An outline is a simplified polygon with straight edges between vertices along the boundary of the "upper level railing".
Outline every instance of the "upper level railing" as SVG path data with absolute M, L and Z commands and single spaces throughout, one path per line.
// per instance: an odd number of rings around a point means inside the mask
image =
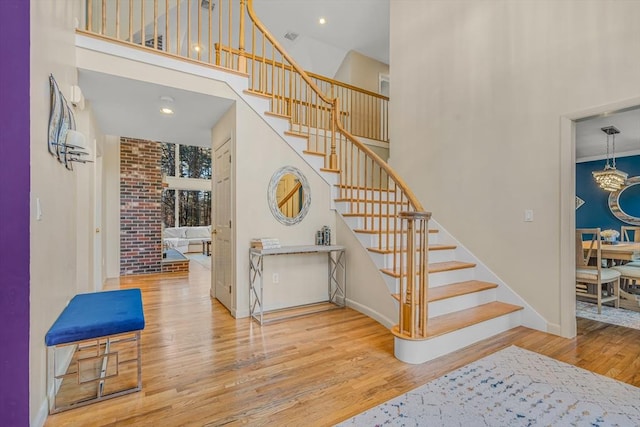
M 263 43 L 260 32 L 255 31 L 255 26 L 243 19 L 239 9 L 244 8 L 244 0 L 87 0 L 87 31 L 96 34 L 126 42 L 153 48 L 180 57 L 237 70 L 246 65 L 254 68 L 245 71 L 256 77 L 252 82 L 252 89 L 268 95 L 289 97 L 289 92 L 271 86 L 271 78 L 275 82 L 279 77 L 279 73 L 286 73 L 290 71 L 286 63 L 271 63 L 278 60 L 279 55 L 271 49 L 271 43 Z M 322 76 L 309 73 L 311 78 L 324 95 L 330 98 L 342 98 L 344 127 L 355 135 L 388 143 L 388 97 Z M 312 125 L 329 124 L 313 111 L 307 114 L 313 116 Z M 290 102 L 307 102 L 294 97 Z M 272 76 L 271 69 L 278 71 Z M 240 44 L 245 42 L 246 48 Z
M 389 165 L 354 135 L 388 141 L 387 98 L 374 93 L 305 72 L 268 31 L 255 14 L 252 0 L 218 0 L 215 4 L 210 0 L 87 0 L 87 32 L 109 39 L 139 45 L 164 54 L 215 65 L 248 74 L 250 92 L 270 99 L 271 114 L 288 118 L 291 123 L 291 132 L 308 138 L 308 152 L 325 157 L 325 170 L 339 175 L 340 200 L 349 204 L 351 214 L 362 216 L 362 231 L 376 236 L 376 250 L 392 257 L 389 273 L 399 279 L 399 326 L 393 330 L 396 335 L 415 339 L 426 336 L 428 288 L 427 279 L 428 221 L 430 217 L 410 189 Z

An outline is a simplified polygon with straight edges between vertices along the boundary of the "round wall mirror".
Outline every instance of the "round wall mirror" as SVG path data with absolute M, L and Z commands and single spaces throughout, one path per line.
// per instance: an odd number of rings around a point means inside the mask
M 625 223 L 633 225 L 640 226 L 640 176 L 628 178 L 625 186 L 619 191 L 611 193 L 608 200 L 609 207 L 614 216 Z
M 277 170 L 272 177 L 270 181 L 267 194 L 268 198 L 268 202 L 271 212 L 278 221 L 286 225 L 293 225 L 299 223 L 308 213 L 311 201 L 310 188 L 305 176 L 296 168 L 292 166 L 286 166 Z

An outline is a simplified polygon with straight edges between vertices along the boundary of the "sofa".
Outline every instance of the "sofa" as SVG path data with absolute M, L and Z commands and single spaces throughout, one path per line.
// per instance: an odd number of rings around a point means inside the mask
M 175 249 L 182 253 L 193 252 L 202 252 L 202 242 L 211 239 L 211 226 L 171 227 L 163 228 L 163 242 L 165 247 Z

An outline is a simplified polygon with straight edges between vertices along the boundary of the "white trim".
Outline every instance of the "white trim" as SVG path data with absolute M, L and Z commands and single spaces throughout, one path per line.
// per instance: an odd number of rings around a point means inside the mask
M 346 303 L 347 307 L 351 308 L 377 321 L 381 324 L 389 329 L 394 326 L 397 322 L 393 321 L 380 313 L 370 308 L 350 299 L 346 299 Z M 391 298 L 391 296 L 388 297 Z
M 605 155 L 599 155 L 595 156 L 590 156 L 578 158 L 577 157 L 575 163 L 582 163 L 586 162 L 602 160 L 606 160 L 607 156 Z M 616 152 L 616 159 L 623 158 L 621 157 L 626 157 L 640 155 L 640 150 L 633 150 L 620 153 Z
M 574 337 L 576 333 L 575 286 L 575 173 L 576 166 L 575 131 L 575 121 L 581 119 L 640 105 L 640 95 L 634 97 L 565 114 L 560 117 L 560 155 L 559 186 L 560 190 L 559 231 L 560 266 L 559 277 L 560 320 L 559 329 L 560 335 L 564 337 Z M 549 333 L 558 326 L 550 322 L 547 326 Z
M 43 427 L 45 423 L 48 416 L 48 401 L 46 397 L 39 407 L 37 412 L 34 417 L 30 422 L 30 427 Z

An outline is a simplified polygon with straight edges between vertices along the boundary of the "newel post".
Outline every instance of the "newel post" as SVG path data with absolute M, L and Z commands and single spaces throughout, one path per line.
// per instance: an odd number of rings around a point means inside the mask
M 245 73 L 247 72 L 247 61 L 245 55 L 245 20 L 246 4 L 246 0 L 240 0 L 240 10 L 239 33 L 239 44 L 238 71 Z
M 431 212 L 400 212 L 398 215 L 401 221 L 401 243 L 400 281 L 399 300 L 400 304 L 399 317 L 399 332 L 411 338 L 426 337 L 428 312 L 428 222 L 431 217 Z

